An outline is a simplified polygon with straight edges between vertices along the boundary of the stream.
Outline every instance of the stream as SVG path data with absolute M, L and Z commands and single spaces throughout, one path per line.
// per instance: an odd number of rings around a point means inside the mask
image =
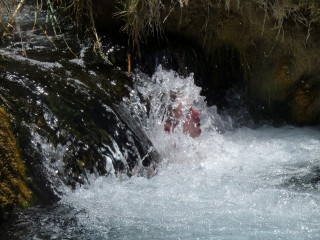
M 220 112 L 215 105 L 207 106 L 205 97 L 201 95 L 201 88 L 195 85 L 193 73 L 184 78 L 173 70 L 167 69 L 159 64 L 151 76 L 135 68 L 129 80 L 124 71 L 97 60 L 90 51 L 90 43 L 73 41 L 74 31 L 66 27 L 65 38 L 70 41 L 74 50 L 80 57 L 76 58 L 69 52 L 62 38 L 56 51 L 48 38 L 35 31 L 31 40 L 22 44 L 29 56 L 24 55 L 20 41 L 13 40 L 1 43 L 0 100 L 15 118 L 16 129 L 20 134 L 20 141 L 25 141 L 23 153 L 29 155 L 29 161 L 36 156 L 47 179 L 47 185 L 59 200 L 50 204 L 33 206 L 18 213 L 9 221 L 1 226 L 0 239 L 224 239 L 303 240 L 320 238 L 320 197 L 319 193 L 320 159 L 320 142 L 319 127 L 298 127 L 287 125 L 275 127 L 269 122 L 255 123 L 248 112 L 241 90 L 235 86 L 229 93 L 230 108 Z M 188 107 L 192 106 L 201 112 L 200 120 L 202 133 L 199 137 L 193 138 L 183 132 L 182 124 L 178 124 L 173 134 L 164 131 L 164 125 L 170 113 L 170 109 L 178 104 L 177 97 Z M 123 48 L 105 37 L 103 41 L 105 51 L 121 52 Z M 158 162 L 156 168 L 146 168 L 145 159 Z M 21 20 L 21 29 L 29 29 L 33 21 Z M 30 30 L 19 32 L 17 39 L 30 34 Z M 118 89 L 121 95 L 113 95 Z

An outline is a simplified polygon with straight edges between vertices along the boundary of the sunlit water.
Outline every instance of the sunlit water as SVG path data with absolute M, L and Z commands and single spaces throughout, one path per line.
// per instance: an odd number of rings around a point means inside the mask
M 90 184 L 86 184 L 73 190 L 62 185 L 59 190 L 63 195 L 61 200 L 57 205 L 46 208 L 30 208 L 21 213 L 11 229 L 11 239 L 249 239 L 295 239 L 320 239 L 320 198 L 319 193 L 320 157 L 320 140 L 319 129 L 287 126 L 277 128 L 267 125 L 254 127 L 245 107 L 233 109 L 231 116 L 227 111 L 219 115 L 215 106 L 208 107 L 200 93 L 201 88 L 194 86 L 193 75 L 183 78 L 173 71 L 162 70 L 161 65 L 151 78 L 140 72 L 134 74 L 135 87 L 132 91 L 130 98 L 122 100 L 125 107 L 129 108 L 144 129 L 163 159 L 152 179 L 135 176 L 130 178 L 125 175 L 104 177 L 88 176 Z M 202 135 L 194 139 L 183 133 L 181 125 L 177 127 L 173 135 L 164 131 L 164 123 L 170 112 L 169 106 L 175 107 L 178 103 L 175 97 L 184 103 L 186 113 L 191 105 L 201 111 L 201 123 Z M 61 70 L 65 63 L 61 61 L 43 59 L 38 55 L 25 58 L 20 47 L 15 46 L 0 49 L 0 55 L 10 55 L 15 60 L 27 63 L 40 69 L 56 71 Z M 61 159 L 66 146 L 53 147 L 34 132 L 33 141 L 42 143 L 43 155 L 55 154 L 57 159 Z M 80 91 L 87 92 L 87 86 L 72 77 L 66 79 L 67 84 L 72 84 Z M 42 38 L 32 46 L 25 45 L 26 50 L 38 50 L 46 39 Z M 79 59 L 69 60 L 70 64 L 85 66 L 81 54 Z M 63 166 L 45 163 L 46 167 L 53 172 Z M 232 93 L 231 101 L 240 101 L 238 94 Z M 115 147 L 114 156 L 123 156 L 119 148 Z M 45 94 L 44 89 L 38 88 L 39 94 Z M 84 46 L 80 54 L 85 53 L 88 49 Z
M 60 202 L 79 211 L 76 216 L 79 226 L 86 234 L 86 238 L 97 239 L 318 239 L 320 235 L 320 205 L 319 186 L 316 179 L 319 166 L 319 147 L 320 139 L 318 130 L 310 128 L 296 128 L 289 126 L 278 128 L 263 126 L 253 129 L 245 127 L 233 128 L 232 119 L 218 115 L 215 107 L 207 108 L 203 98 L 199 95 L 200 89 L 194 85 L 192 76 L 185 79 L 179 77 L 175 72 L 158 69 L 151 79 L 140 73 L 136 74 L 137 89 L 132 92 L 132 108 L 137 112 L 153 143 L 163 158 L 162 164 L 158 167 L 157 175 L 150 179 L 135 176 L 130 178 L 102 177 L 92 180 L 91 184 L 83 186 L 73 191 L 68 191 Z M 170 95 L 173 91 L 184 96 L 184 101 L 193 102 L 194 107 L 201 110 L 202 135 L 194 139 L 178 130 L 172 135 L 163 131 L 167 104 L 176 104 L 170 100 Z M 145 105 L 138 101 L 137 90 L 152 103 L 148 119 L 143 111 Z

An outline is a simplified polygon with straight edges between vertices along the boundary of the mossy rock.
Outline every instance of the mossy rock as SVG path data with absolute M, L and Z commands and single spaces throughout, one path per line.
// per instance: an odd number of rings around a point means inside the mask
M 8 214 L 17 209 L 20 209 L 30 205 L 32 201 L 32 193 L 28 185 L 28 181 L 26 173 L 26 169 L 24 165 L 20 151 L 19 145 L 13 133 L 9 115 L 1 106 L 0 109 L 0 220 L 5 219 Z

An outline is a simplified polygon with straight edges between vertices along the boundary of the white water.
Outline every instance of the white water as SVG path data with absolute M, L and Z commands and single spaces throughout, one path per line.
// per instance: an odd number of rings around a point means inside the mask
M 163 162 L 158 168 L 158 174 L 150 179 L 135 176 L 129 179 L 125 177 L 121 179 L 101 177 L 93 180 L 91 184 L 81 187 L 74 191 L 69 191 L 60 202 L 78 209 L 78 226 L 86 233 L 85 239 L 270 239 L 320 239 L 320 206 L 319 185 L 308 182 L 320 163 L 320 137 L 318 129 L 304 128 L 263 126 L 255 129 L 244 128 L 234 128 L 231 118 L 218 115 L 215 107 L 207 108 L 203 98 L 199 95 L 200 89 L 193 85 L 193 76 L 183 79 L 173 72 L 164 71 L 160 67 L 151 80 L 142 74 L 136 74 L 138 89 L 152 103 L 148 119 L 145 113 L 146 106 L 137 99 L 137 88 L 132 93 L 132 107 L 140 117 L 152 142 L 163 158 Z M 201 123 L 202 133 L 200 137 L 193 139 L 178 130 L 172 135 L 163 131 L 164 118 L 168 104 L 176 104 L 169 99 L 170 91 L 174 90 L 185 97 L 184 101 L 193 102 L 195 108 L 201 110 Z

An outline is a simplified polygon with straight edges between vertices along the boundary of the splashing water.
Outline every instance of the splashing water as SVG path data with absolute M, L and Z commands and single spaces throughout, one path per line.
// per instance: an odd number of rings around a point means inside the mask
M 136 112 L 136 116 L 144 126 L 153 143 L 163 158 L 156 176 L 149 180 L 141 177 L 135 177 L 123 179 L 101 177 L 74 191 L 67 192 L 60 203 L 77 209 L 78 224 L 89 239 L 271 239 L 319 239 L 320 207 L 319 185 L 316 180 L 319 169 L 320 139 L 317 128 L 298 128 L 287 126 L 280 128 L 265 126 L 254 129 L 244 127 L 232 129 L 232 120 L 226 121 L 218 115 L 215 107 L 207 107 L 203 97 L 199 94 L 201 89 L 194 85 L 192 75 L 186 78 L 181 78 L 175 72 L 158 69 L 151 79 L 141 73 L 136 74 L 136 89 L 132 90 L 131 97 L 132 109 Z M 181 94 L 193 104 L 196 109 L 201 110 L 201 122 L 202 134 L 197 138 L 192 138 L 180 130 L 170 135 L 162 129 L 168 109 L 167 106 L 174 103 L 170 97 L 172 92 Z M 142 102 L 138 96 L 143 96 Z
M 215 106 L 207 107 L 204 98 L 200 94 L 201 89 L 194 85 L 193 75 L 182 79 L 176 72 L 163 70 L 160 66 L 151 78 L 140 72 L 135 73 L 135 87 L 131 92 L 130 99 L 124 99 L 124 104 L 128 107 L 144 129 L 163 159 L 157 170 L 157 175 L 150 179 L 134 176 L 130 178 L 124 175 L 95 178 L 94 174 L 88 175 L 90 184 L 86 184 L 73 191 L 57 180 L 58 184 L 64 186 L 56 190 L 65 194 L 57 205 L 44 208 L 29 208 L 22 212 L 17 221 L 13 226 L 10 239 L 164 239 L 291 239 L 320 239 L 320 203 L 319 188 L 320 170 L 319 129 L 287 126 L 276 128 L 267 125 L 253 129 L 245 127 L 239 128 L 235 119 L 246 119 L 246 112 L 237 111 L 237 116 L 219 115 Z M 14 61 L 23 62 L 42 71 L 64 71 L 65 65 L 64 53 L 58 57 L 53 53 L 51 59 L 40 51 L 50 52 L 52 48 L 50 41 L 44 36 L 38 35 L 25 45 L 29 58 L 24 57 L 17 43 L 1 49 L 0 55 L 10 55 Z M 173 135 L 164 131 L 164 125 L 172 110 L 178 106 L 179 102 L 183 103 L 183 114 L 186 115 L 191 105 L 202 113 L 200 117 L 202 133 L 198 138 L 192 138 L 183 132 L 182 124 L 177 126 Z M 33 144 L 41 143 L 42 153 L 45 159 L 57 159 L 56 162 L 44 162 L 47 170 L 63 172 L 61 159 L 67 147 L 59 144 L 55 147 L 36 132 L 32 132 Z M 88 96 L 87 102 L 91 99 L 88 86 L 70 73 L 66 85 L 74 92 Z M 46 83 L 34 88 L 31 83 L 24 87 L 36 95 L 47 95 L 48 91 L 41 86 L 50 86 L 50 81 L 45 80 Z M 67 60 L 69 64 L 85 68 L 84 56 L 89 48 L 83 47 L 80 53 L 80 59 Z M 114 148 L 109 155 L 120 160 L 125 158 L 126 153 L 112 140 Z M 44 119 L 53 128 L 57 120 L 54 114 L 45 108 Z M 13 77 L 10 82 L 19 81 L 17 86 L 23 86 L 29 82 Z M 108 157 L 106 167 L 112 169 L 112 160 Z M 44 15 L 41 21 L 45 23 L 46 19 Z M 33 21 L 23 24 L 31 24 L 31 29 L 33 25 Z M 92 76 L 98 75 L 90 70 Z M 29 36 L 29 32 L 20 32 Z

